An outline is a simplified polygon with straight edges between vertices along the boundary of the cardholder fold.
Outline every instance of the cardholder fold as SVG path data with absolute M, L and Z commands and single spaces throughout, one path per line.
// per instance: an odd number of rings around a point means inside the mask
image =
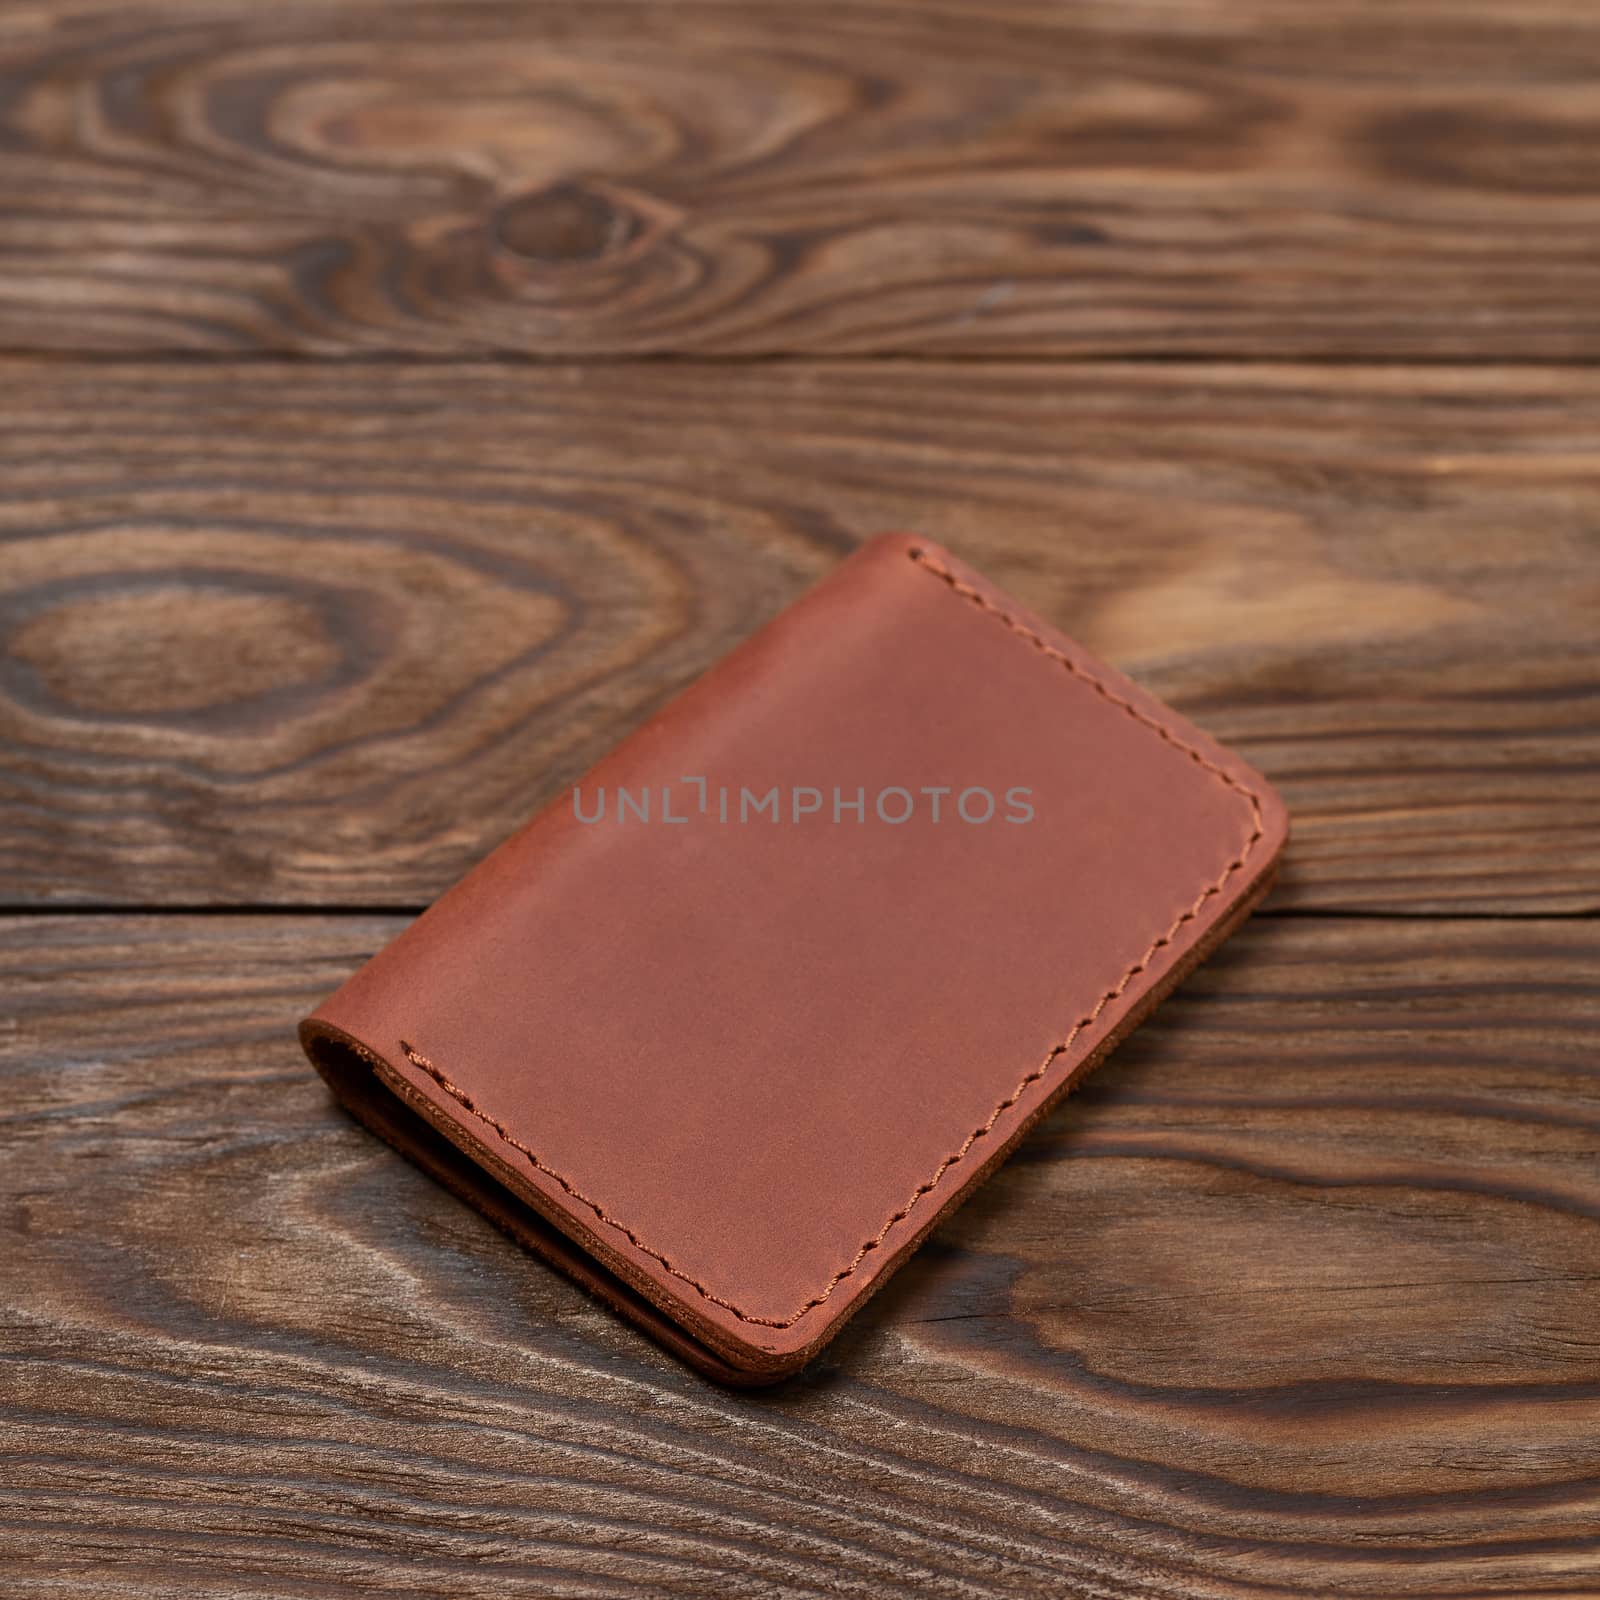
M 305 1051 L 347 1109 L 463 1199 L 699 1370 L 727 1383 L 770 1383 L 807 1362 L 1050 1107 L 1247 914 L 1269 885 L 1288 832 L 1284 806 L 1253 768 L 927 540 L 893 534 L 874 540 L 665 707 L 457 884 L 300 1025 Z

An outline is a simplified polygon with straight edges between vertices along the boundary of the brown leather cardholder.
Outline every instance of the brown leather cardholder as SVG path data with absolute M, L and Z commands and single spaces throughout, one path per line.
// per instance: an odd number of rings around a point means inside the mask
M 348 1108 L 454 1190 L 702 1370 L 729 1382 L 769 1382 L 808 1360 L 1055 1100 L 1243 917 L 1269 884 L 1288 828 L 1282 803 L 1250 767 L 927 541 L 892 535 L 873 542 L 666 707 L 435 904 L 301 1025 L 304 1048 Z

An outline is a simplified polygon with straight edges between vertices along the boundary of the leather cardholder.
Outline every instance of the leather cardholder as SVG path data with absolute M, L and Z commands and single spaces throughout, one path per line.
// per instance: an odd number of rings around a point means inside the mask
M 652 718 L 443 897 L 301 1025 L 304 1048 L 349 1110 L 451 1188 L 701 1370 L 728 1382 L 768 1382 L 800 1368 L 1002 1159 L 1023 1133 L 1245 915 L 1269 885 L 1288 827 L 1281 801 L 1246 763 L 927 541 L 892 534 L 871 543 Z

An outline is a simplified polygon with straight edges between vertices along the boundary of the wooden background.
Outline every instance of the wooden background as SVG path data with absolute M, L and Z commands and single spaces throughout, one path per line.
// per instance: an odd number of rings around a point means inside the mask
M 1586 0 L 458 0 L 13 1 L 0 10 L 0 1582 L 7 1597 L 1063 1595 L 1075 1598 L 1600 1595 L 1600 13 Z M 1263 912 L 1022 1149 L 804 1376 L 766 1394 L 723 1393 L 676 1365 L 336 1113 L 295 1047 L 292 1023 L 533 808 L 873 530 L 928 531 L 1249 756 L 1286 794 L 1297 828 L 1283 882 Z

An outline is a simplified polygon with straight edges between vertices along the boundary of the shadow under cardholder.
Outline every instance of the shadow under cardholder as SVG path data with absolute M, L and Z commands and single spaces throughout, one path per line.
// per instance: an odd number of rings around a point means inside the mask
M 769 1382 L 799 1368 L 1001 1160 L 1021 1134 L 1244 917 L 1269 885 L 1288 830 L 1283 805 L 1252 768 L 927 541 L 895 535 L 875 540 L 636 731 L 579 784 L 494 852 L 301 1025 L 304 1047 L 344 1105 L 459 1195 L 699 1369 L 725 1382 Z

